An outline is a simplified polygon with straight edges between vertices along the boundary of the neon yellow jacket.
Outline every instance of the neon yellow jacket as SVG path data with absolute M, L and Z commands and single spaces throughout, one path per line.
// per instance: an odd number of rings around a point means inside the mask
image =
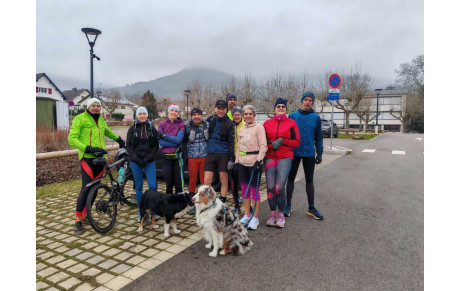
M 83 157 L 90 158 L 95 158 L 93 154 L 85 153 L 86 146 L 97 147 L 104 149 L 106 148 L 105 143 L 105 136 L 113 140 L 117 140 L 119 138 L 107 125 L 105 121 L 102 117 L 99 117 L 97 125 L 90 113 L 86 112 L 86 111 L 74 117 L 68 138 L 69 145 L 78 150 L 80 161 Z
M 239 136 L 239 133 L 240 129 L 244 127 L 246 123 L 245 122 L 242 117 L 242 119 L 241 122 L 239 124 L 235 124 L 235 143 L 234 141 L 235 149 L 235 157 L 237 154 L 237 148 Z

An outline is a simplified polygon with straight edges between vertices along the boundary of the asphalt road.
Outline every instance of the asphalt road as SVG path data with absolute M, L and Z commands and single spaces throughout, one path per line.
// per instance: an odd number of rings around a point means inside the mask
M 297 181 L 293 201 L 293 213 L 287 220 L 285 229 L 269 228 L 264 225 L 269 213 L 268 203 L 263 201 L 259 217 L 262 223 L 256 231 L 249 232 L 255 246 L 243 256 L 230 256 L 210 258 L 204 241 L 200 241 L 123 288 L 123 290 L 182 290 L 186 289 L 211 290 L 265 290 L 269 289 L 292 290 L 423 290 L 423 240 L 424 236 L 423 209 L 424 198 L 423 193 L 423 139 L 423 135 L 411 134 L 387 133 L 371 141 L 334 140 L 334 144 L 351 148 L 353 153 L 335 160 L 315 171 L 315 204 L 326 219 L 318 222 L 305 214 L 307 205 L 304 179 Z M 392 150 L 405 151 L 405 155 L 392 154 Z M 363 149 L 375 149 L 375 153 L 364 153 Z M 324 144 L 329 144 L 326 138 Z

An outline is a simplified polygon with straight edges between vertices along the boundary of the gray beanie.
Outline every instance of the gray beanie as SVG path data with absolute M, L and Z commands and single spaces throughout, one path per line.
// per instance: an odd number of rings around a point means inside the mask
M 148 112 L 146 108 L 144 107 L 139 107 L 136 111 L 136 118 L 138 117 L 139 113 L 143 112 L 146 113 L 146 114 L 148 118 Z

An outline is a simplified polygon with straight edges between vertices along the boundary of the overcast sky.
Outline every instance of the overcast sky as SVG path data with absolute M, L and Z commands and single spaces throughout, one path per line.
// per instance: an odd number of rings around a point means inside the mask
M 101 61 L 94 60 L 95 87 L 121 86 L 141 81 L 148 81 L 174 73 L 188 66 L 207 66 L 240 76 L 246 73 L 262 76 L 275 72 L 292 73 L 324 74 L 328 70 L 347 70 L 359 62 L 363 71 L 371 74 L 381 87 L 395 81 L 395 70 L 401 63 L 410 61 L 418 55 L 424 54 L 424 9 L 422 0 L 389 1 L 361 0 L 258 1 L 96 1 L 92 0 L 64 1 L 39 0 L 36 6 L 36 73 L 45 73 L 63 90 L 75 87 L 89 88 L 89 46 L 81 28 L 90 27 L 102 30 L 94 49 Z

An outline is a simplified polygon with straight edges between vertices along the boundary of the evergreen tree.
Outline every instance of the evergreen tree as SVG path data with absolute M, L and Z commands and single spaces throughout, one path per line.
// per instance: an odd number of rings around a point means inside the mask
M 158 113 L 156 101 L 154 94 L 148 90 L 147 92 L 143 94 L 142 99 L 141 105 L 147 109 L 149 115 L 149 119 L 154 119 L 158 118 Z

